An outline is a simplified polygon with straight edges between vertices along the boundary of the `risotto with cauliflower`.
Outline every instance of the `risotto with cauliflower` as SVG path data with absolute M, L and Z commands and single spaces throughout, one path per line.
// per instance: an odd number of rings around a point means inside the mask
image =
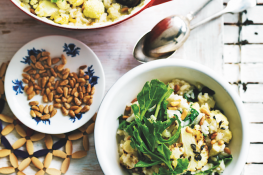
M 16 0 L 19 1 L 21 6 L 25 8 L 32 13 L 45 20 L 50 20 L 58 24 L 65 25 L 82 27 L 102 25 L 103 24 L 113 22 L 119 19 L 123 18 L 132 13 L 136 11 L 142 6 L 143 6 L 146 0 Z
M 232 156 L 228 145 L 232 138 L 232 134 L 229 128 L 229 123 L 227 118 L 220 110 L 216 109 L 213 96 L 215 92 L 207 87 L 197 83 L 195 86 L 183 80 L 175 79 L 168 83 L 167 85 L 157 79 L 153 79 L 145 84 L 142 90 L 132 102 L 126 105 L 125 113 L 119 117 L 119 126 L 117 133 L 118 148 L 120 164 L 124 167 L 133 175 L 174 175 L 178 174 L 189 175 L 193 174 L 198 175 L 218 175 L 224 172 L 225 166 L 232 161 Z

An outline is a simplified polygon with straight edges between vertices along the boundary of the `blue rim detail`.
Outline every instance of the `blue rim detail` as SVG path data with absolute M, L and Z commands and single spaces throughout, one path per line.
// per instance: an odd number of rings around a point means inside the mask
M 65 43 L 63 47 L 64 48 L 63 52 L 66 52 L 67 56 L 76 57 L 76 55 L 79 55 L 80 49 L 79 47 L 75 47 L 77 46 L 73 43 L 67 44 Z
M 13 89 L 16 93 L 16 95 L 20 94 L 18 93 L 23 94 L 24 86 L 23 87 L 23 82 L 21 80 L 16 79 L 16 80 L 11 82 L 14 84 Z

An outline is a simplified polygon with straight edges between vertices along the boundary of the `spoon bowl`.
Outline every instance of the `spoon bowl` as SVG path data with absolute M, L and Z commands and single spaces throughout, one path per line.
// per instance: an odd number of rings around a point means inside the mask
M 217 18 L 226 13 L 235 13 L 243 11 L 247 9 L 256 5 L 256 0 L 230 0 L 226 8 L 219 12 L 201 21 L 194 25 L 190 26 L 190 22 L 206 5 L 213 0 L 208 0 L 205 4 L 194 13 L 190 13 L 185 17 L 180 15 L 176 15 L 170 16 L 162 20 L 149 32 L 142 37 L 135 46 L 133 54 L 135 59 L 143 63 L 151 61 L 158 59 L 162 59 L 170 57 L 173 53 L 181 47 L 190 35 L 190 31 L 197 27 L 210 21 Z

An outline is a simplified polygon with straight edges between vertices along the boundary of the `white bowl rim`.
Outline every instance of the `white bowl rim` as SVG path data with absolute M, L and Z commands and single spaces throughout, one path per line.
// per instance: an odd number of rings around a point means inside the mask
M 60 28 L 78 30 L 96 29 L 98 29 L 108 27 L 118 24 L 125 21 L 130 18 L 133 17 L 141 12 L 145 9 L 146 9 L 148 5 L 152 2 L 152 0 L 148 0 L 149 1 L 144 3 L 141 7 L 130 14 L 113 22 L 106 22 L 105 24 L 90 26 L 81 27 L 79 26 L 74 26 L 64 25 L 58 24 L 50 20 L 45 20 L 42 18 L 33 14 L 30 12 L 25 8 L 21 6 L 17 0 L 11 0 L 12 3 L 22 11 L 33 18 L 42 22 L 49 25 Z
M 241 120 L 242 132 L 242 144 L 239 157 L 237 161 L 236 165 L 233 171 L 235 174 L 239 175 L 243 169 L 244 164 L 245 165 L 248 154 L 249 146 L 250 142 L 249 141 L 248 134 L 243 131 L 248 131 L 249 128 L 247 120 L 243 111 L 242 104 L 240 98 L 237 94 L 231 87 L 226 80 L 224 80 L 221 76 L 217 74 L 209 68 L 199 63 L 187 60 L 179 59 L 164 59 L 160 60 L 157 60 L 140 65 L 132 69 L 126 73 L 120 78 L 117 81 L 110 89 L 105 96 L 100 106 L 95 124 L 94 135 L 95 149 L 98 159 L 101 168 L 105 175 L 108 172 L 107 163 L 104 159 L 105 155 L 102 155 L 99 150 L 103 149 L 103 145 L 99 139 L 103 138 L 99 136 L 102 134 L 99 129 L 101 124 L 103 123 L 103 118 L 99 116 L 105 116 L 105 111 L 101 110 L 106 106 L 109 100 L 110 96 L 109 94 L 113 93 L 115 88 L 129 81 L 133 77 L 137 76 L 144 72 L 158 68 L 163 67 L 168 67 L 172 66 L 189 68 L 200 72 L 205 74 L 220 84 L 226 91 L 229 95 L 233 101 L 238 111 Z
M 103 96 L 104 92 L 105 94 L 105 84 L 106 86 L 105 77 L 105 73 L 102 65 L 100 60 L 90 47 L 86 45 L 86 44 L 81 41 L 71 37 L 60 35 L 48 35 L 40 37 L 39 37 L 32 40 L 26 43 L 18 49 L 16 53 L 14 54 L 12 58 L 19 52 L 21 48 L 30 43 L 35 41 L 36 40 L 43 38 L 50 37 L 62 37 L 69 38 L 76 41 L 77 42 L 81 43 L 85 47 L 87 48 L 97 61 L 98 63 L 99 68 L 101 69 L 102 73 L 103 76 L 101 77 L 100 78 L 102 82 L 101 84 L 103 84 L 102 89 L 102 95 L 100 99 L 98 100 L 102 101 L 104 97 Z M 78 128 L 82 126 L 90 120 L 91 118 L 87 120 L 83 120 L 83 122 L 76 124 L 74 128 L 71 129 L 63 133 L 67 133 L 77 129 Z M 47 131 L 43 132 L 42 130 L 36 130 L 36 131 L 48 134 L 63 134 L 60 132 L 53 132 Z M 12 105 L 9 105 L 10 109 L 12 112 L 14 111 Z M 24 125 L 30 128 L 30 127 L 22 121 L 24 120 L 20 120 Z M 9 104 L 8 96 L 6 96 L 7 103 Z M 97 107 L 99 110 L 100 105 Z M 11 58 L 10 62 L 12 60 Z M 8 71 L 8 68 L 7 69 Z

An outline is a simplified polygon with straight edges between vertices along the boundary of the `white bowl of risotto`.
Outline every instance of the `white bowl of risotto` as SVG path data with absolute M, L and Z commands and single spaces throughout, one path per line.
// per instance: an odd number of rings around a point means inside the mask
M 102 28 L 114 25 L 122 22 L 136 15 L 145 9 L 151 6 L 166 2 L 171 0 L 11 0 L 18 8 L 30 16 L 40 21 L 53 26 L 61 28 L 72 29 L 93 29 Z
M 111 175 L 118 175 L 127 174 L 137 175 L 182 174 L 186 175 L 193 174 L 203 175 L 208 174 L 217 175 L 221 174 L 226 175 L 239 175 L 241 172 L 246 161 L 249 146 L 248 131 L 248 125 L 242 107 L 242 103 L 236 92 L 234 92 L 228 82 L 207 67 L 197 63 L 184 60 L 169 60 L 159 60 L 144 64 L 137 67 L 128 72 L 117 81 L 108 92 L 100 106 L 95 126 L 95 147 L 99 162 L 104 174 Z

